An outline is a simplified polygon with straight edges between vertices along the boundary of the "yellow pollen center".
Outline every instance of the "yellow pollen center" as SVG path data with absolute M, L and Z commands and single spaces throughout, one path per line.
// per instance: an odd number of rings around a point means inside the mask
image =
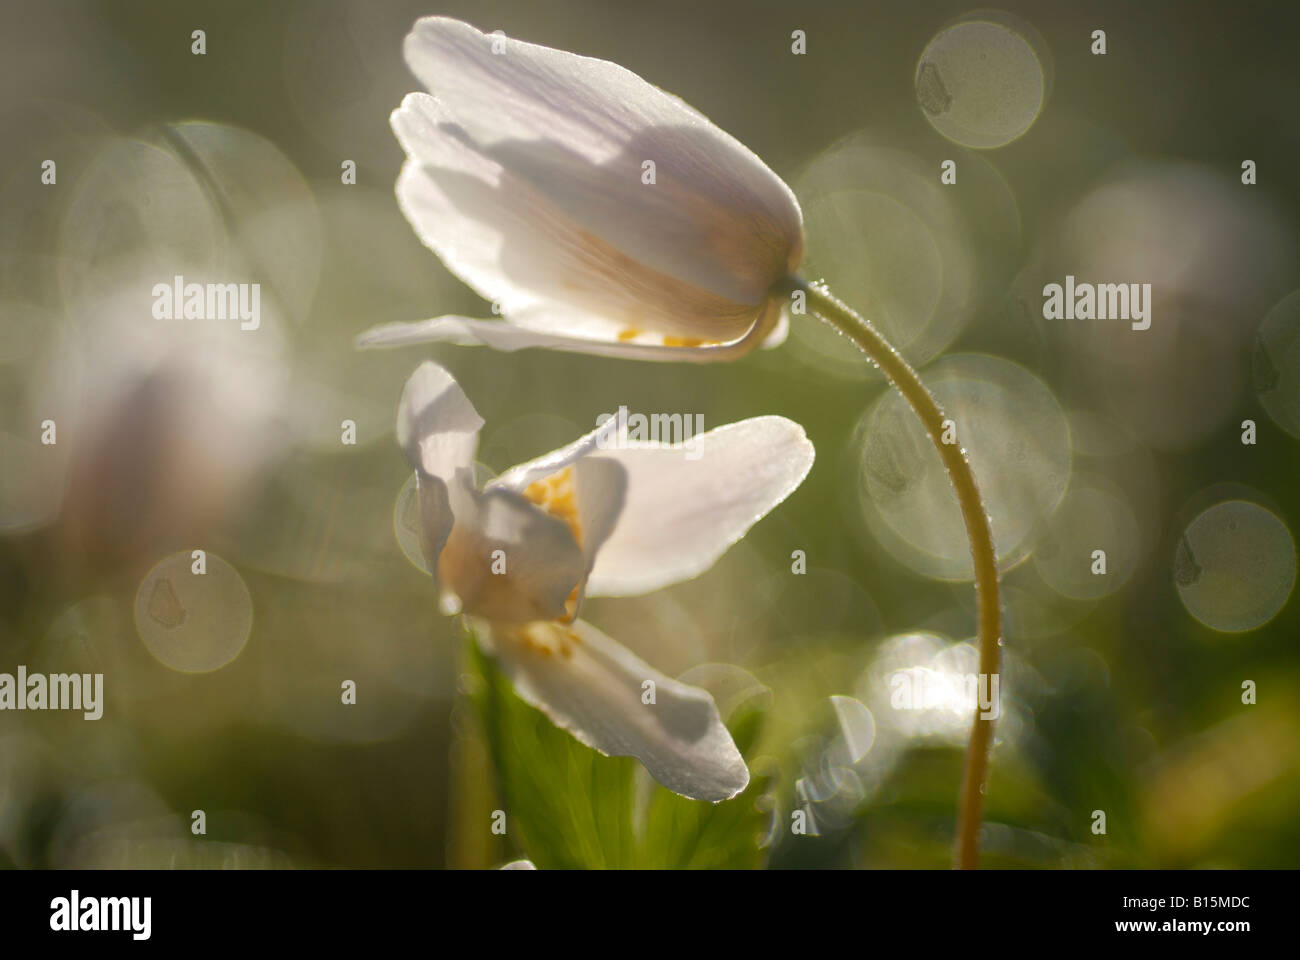
M 581 637 L 558 622 L 538 621 L 523 626 L 512 632 L 512 636 L 527 649 L 544 657 L 559 655 L 568 658 L 572 657 L 574 648 L 581 643 Z
M 574 485 L 572 467 L 568 467 L 531 483 L 522 493 L 525 499 L 541 508 L 550 515 L 566 523 L 576 543 L 581 547 L 582 537 Z M 568 617 L 565 622 L 571 622 L 576 615 L 579 586 L 575 585 L 565 602 Z
M 663 346 L 671 347 L 694 348 L 705 346 L 712 346 L 722 344 L 721 340 L 677 336 L 664 334 L 660 338 Z M 629 327 L 619 331 L 616 338 L 620 342 L 626 342 L 634 340 L 641 336 L 642 331 Z
M 577 543 L 581 546 L 582 538 L 575 493 L 572 468 L 568 467 L 531 483 L 523 492 L 524 499 L 542 508 L 546 513 L 563 521 L 567 524 Z

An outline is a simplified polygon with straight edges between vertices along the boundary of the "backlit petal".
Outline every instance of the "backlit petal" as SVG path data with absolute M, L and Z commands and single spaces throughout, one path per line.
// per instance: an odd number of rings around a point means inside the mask
M 480 631 L 480 638 L 510 678 L 517 694 L 583 743 L 609 756 L 635 756 L 658 782 L 681 795 L 717 802 L 739 794 L 749 782 L 749 773 L 709 693 L 665 676 L 589 624 L 579 620 L 568 627 L 552 623 L 537 623 L 516 631 L 497 627 Z
M 362 348 L 391 348 L 431 342 L 446 342 L 464 346 L 482 345 L 506 352 L 537 347 L 560 351 L 624 359 L 701 363 L 737 359 L 759 345 L 769 349 L 784 342 L 788 327 L 774 301 L 766 305 L 753 326 L 738 340 L 722 343 L 693 344 L 689 341 L 673 345 L 549 332 L 554 329 L 563 329 L 571 312 L 544 313 L 540 310 L 527 311 L 528 319 L 538 324 L 538 328 L 505 321 L 480 320 L 456 316 L 444 316 L 422 321 L 380 325 L 360 335 L 355 344 Z
M 627 470 L 628 484 L 624 506 L 617 524 L 599 552 L 586 585 L 590 596 L 624 596 L 649 592 L 702 573 L 747 532 L 750 527 L 796 489 L 813 465 L 814 450 L 800 425 L 781 417 L 765 416 L 716 428 L 680 446 L 603 449 L 600 455 L 617 461 Z
M 566 523 L 529 503 L 520 493 L 498 487 L 482 491 L 474 490 L 470 471 L 461 471 L 450 487 L 450 504 L 456 520 L 437 564 L 441 586 L 456 596 L 463 611 L 494 620 L 515 623 L 533 620 L 562 618 L 568 615 L 566 602 L 587 573 L 587 560 Z
M 533 185 L 574 222 L 641 264 L 735 302 L 757 306 L 774 281 L 795 267 L 801 255 L 801 215 L 792 191 L 753 153 L 686 104 L 616 64 L 524 42 L 490 37 L 459 21 L 432 16 L 418 21 L 404 43 L 407 63 L 470 141 L 521 181 Z M 655 183 L 642 182 L 645 161 L 655 162 Z
M 399 405 L 396 427 L 396 439 L 414 468 L 447 482 L 457 471 L 472 466 L 477 446 L 478 435 L 484 423 L 462 389 L 449 372 L 437 364 L 427 361 L 417 368 L 407 381 Z
M 568 619 L 577 615 L 585 594 L 586 578 L 600 549 L 614 528 L 623 509 L 627 480 L 624 468 L 613 459 L 588 455 L 592 450 L 580 442 L 510 470 L 488 485 L 516 491 L 554 516 L 565 520 L 579 545 L 585 560 L 583 579 L 571 601 Z
M 442 258 L 445 264 L 486 298 L 495 301 L 504 315 L 526 327 L 531 310 L 564 317 L 566 334 L 615 340 L 623 330 L 649 331 L 663 335 L 725 341 L 739 337 L 753 324 L 762 296 L 752 304 L 734 300 L 629 255 L 557 205 L 545 186 L 530 182 L 485 153 L 449 118 L 445 105 L 427 94 L 409 94 L 391 118 L 394 130 L 409 156 L 396 185 L 399 204 L 421 239 Z
M 453 528 L 454 518 L 449 498 L 448 483 L 459 470 L 471 469 L 483 421 L 459 385 L 445 369 L 429 361 L 419 366 L 406 383 L 399 405 L 396 426 L 397 440 L 417 474 L 417 495 L 420 517 L 420 546 L 426 562 L 432 571 Z

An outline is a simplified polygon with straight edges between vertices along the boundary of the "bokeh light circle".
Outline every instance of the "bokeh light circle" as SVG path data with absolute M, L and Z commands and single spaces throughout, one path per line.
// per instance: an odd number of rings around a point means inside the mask
M 843 751 L 842 762 L 849 764 L 855 764 L 861 761 L 870 751 L 875 740 L 876 732 L 875 720 L 869 708 L 856 698 L 842 695 L 831 695 L 830 702 L 839 725 L 840 745 Z
M 924 374 L 926 383 L 955 427 L 957 439 L 965 448 L 988 508 L 999 562 L 1005 567 L 1025 558 L 1042 520 L 1050 516 L 1065 493 L 1070 471 L 1071 447 L 1068 420 L 1049 388 L 1023 368 L 1005 359 L 979 355 L 953 355 L 931 366 Z M 951 580 L 969 580 L 974 576 L 965 526 L 946 469 L 916 415 L 897 391 L 889 391 L 862 417 L 855 442 L 860 512 L 877 541 L 903 564 L 924 575 Z
M 865 311 L 893 346 L 915 365 L 925 364 L 945 350 L 968 320 L 976 298 L 976 257 L 971 228 L 951 193 L 938 183 L 928 161 L 874 134 L 860 133 L 848 138 L 819 155 L 798 178 L 797 191 L 803 209 L 808 246 L 805 275 L 825 281 L 839 297 Z M 848 379 L 867 380 L 882 376 L 847 341 L 825 325 L 793 317 L 789 347 L 800 359 L 821 371 Z M 995 233 L 1017 232 L 1005 222 L 1015 219 L 1013 199 L 993 185 L 989 186 L 990 207 L 997 208 Z
M 1047 75 L 1035 33 L 1025 25 L 1019 25 L 1010 17 L 996 19 L 968 19 L 941 30 L 927 45 L 918 62 L 915 79 L 916 96 L 926 118 L 940 135 L 962 146 L 984 149 L 1002 147 L 1020 137 L 1031 127 L 1043 108 L 1047 92 Z
M 1221 632 L 1238 633 L 1256 629 L 1271 620 L 1285 605 L 1296 579 L 1296 554 L 1294 540 L 1285 523 L 1273 513 L 1252 501 L 1228 500 L 1210 507 L 1193 519 L 1179 540 L 1174 559 L 1174 578 L 1181 600 L 1190 614 L 1207 627 Z
M 836 281 L 835 288 L 854 302 L 863 302 L 868 290 L 875 291 L 873 320 L 892 341 L 904 343 L 936 312 L 943 283 L 944 259 L 933 231 L 913 209 L 887 194 L 851 189 L 812 198 L 805 206 L 810 261 L 818 266 L 818 273 L 847 274 L 848 281 Z
M 207 277 L 218 275 L 229 251 L 229 239 L 220 213 L 193 170 L 165 146 L 138 140 L 120 139 L 107 142 L 74 185 L 60 228 L 61 261 L 58 280 L 68 309 L 94 316 L 101 297 L 122 285 L 123 277 L 139 272 L 145 279 L 136 307 L 147 317 L 152 298 L 146 296 L 154 283 L 170 280 L 176 273 Z
M 395 538 L 404 556 L 418 569 L 427 574 L 431 572 L 420 543 L 420 515 L 417 485 L 417 475 L 412 473 L 400 490 L 395 501 L 393 513 L 393 528 Z
M 1071 488 L 1051 518 L 1034 551 L 1034 564 L 1043 581 L 1064 597 L 1082 600 L 1094 599 L 1113 593 L 1132 575 L 1139 561 L 1138 523 L 1131 508 L 1112 493 L 1098 486 L 1080 485 Z M 1094 554 L 1099 550 L 1105 553 L 1101 558 Z
M 275 143 L 247 129 L 217 123 L 190 121 L 165 127 L 165 140 L 194 172 L 218 207 L 232 243 L 229 260 L 223 267 L 232 279 L 255 280 L 263 284 L 262 297 L 276 301 L 282 313 L 294 323 L 301 323 L 311 308 L 321 271 L 323 222 L 312 192 L 300 172 Z
M 206 573 L 193 573 L 195 561 L 191 552 L 183 551 L 164 558 L 146 575 L 135 596 L 135 618 L 138 632 L 146 647 L 164 665 L 181 673 L 208 673 L 226 666 L 238 656 L 249 638 L 252 622 L 252 599 L 246 584 L 235 568 L 209 551 L 205 557 Z

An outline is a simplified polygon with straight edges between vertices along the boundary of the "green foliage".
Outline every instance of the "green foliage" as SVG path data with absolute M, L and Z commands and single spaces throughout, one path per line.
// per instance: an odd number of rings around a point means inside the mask
M 465 667 L 474 680 L 471 698 L 489 748 L 510 836 L 537 868 L 759 868 L 766 862 L 766 850 L 760 847 L 768 823 L 757 802 L 771 782 L 752 771 L 750 786 L 738 797 L 716 804 L 684 798 L 652 782 L 636 760 L 626 757 L 607 757 L 583 745 L 514 693 L 508 679 L 469 634 L 465 645 Z M 756 697 L 734 709 L 727 725 L 748 762 L 762 728 L 766 710 Z
M 705 868 L 754 869 L 765 865 L 768 851 L 759 847 L 768 824 L 758 801 L 769 789 L 772 778 L 761 774 L 753 768 L 753 748 L 762 729 L 766 711 L 755 697 L 734 711 L 727 724 L 739 749 L 751 765 L 751 782 L 744 792 L 731 800 L 716 804 L 687 799 L 655 784 L 648 810 L 641 854 L 644 866 L 659 868 Z

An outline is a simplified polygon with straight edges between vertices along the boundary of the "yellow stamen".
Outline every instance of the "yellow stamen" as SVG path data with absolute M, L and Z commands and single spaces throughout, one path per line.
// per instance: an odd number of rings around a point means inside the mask
M 566 468 L 533 482 L 523 492 L 524 498 L 543 509 L 550 515 L 565 522 L 578 545 L 582 545 L 582 531 L 578 513 L 572 467 Z M 565 602 L 567 617 L 564 622 L 572 622 L 577 612 L 579 585 L 575 585 Z
M 573 535 L 576 542 L 581 545 L 582 537 L 575 492 L 572 467 L 565 468 L 531 483 L 523 492 L 524 499 L 540 507 L 550 515 L 565 522 Z
M 558 654 L 566 658 L 571 658 L 575 647 L 581 644 L 581 638 L 561 623 L 554 621 L 537 621 L 523 626 L 509 632 L 508 636 L 516 640 L 529 650 L 543 657 L 550 657 Z

